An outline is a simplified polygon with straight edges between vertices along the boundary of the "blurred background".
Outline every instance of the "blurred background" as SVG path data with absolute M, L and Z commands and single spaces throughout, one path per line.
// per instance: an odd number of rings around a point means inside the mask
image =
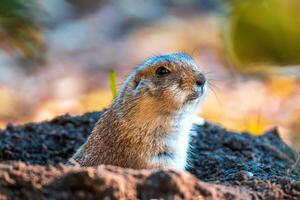
M 20 124 L 28 122 L 46 120 L 65 113 L 80 114 L 89 111 L 97 111 L 109 106 L 112 100 L 112 94 L 109 83 L 109 72 L 112 68 L 116 72 L 118 86 L 128 73 L 146 58 L 159 54 L 177 52 L 185 52 L 191 54 L 210 79 L 210 92 L 199 114 L 209 121 L 216 122 L 231 130 L 248 131 L 257 135 L 274 126 L 278 126 L 283 139 L 300 150 L 300 0 L 166 0 L 162 1 L 114 0 L 0 0 L 0 127 L 4 129 L 8 122 Z

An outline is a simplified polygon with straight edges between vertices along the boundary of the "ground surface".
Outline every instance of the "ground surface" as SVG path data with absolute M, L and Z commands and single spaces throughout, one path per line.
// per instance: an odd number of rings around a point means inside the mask
M 239 134 L 225 130 L 218 126 L 206 123 L 203 127 L 197 126 L 193 127 L 197 133 L 192 139 L 193 154 L 190 155 L 191 167 L 187 170 L 195 175 L 200 181 L 187 173 L 166 170 L 150 171 L 146 170 L 140 171 L 129 170 L 107 166 L 102 166 L 96 169 L 92 168 L 81 168 L 77 166 L 66 166 L 59 163 L 64 163 L 85 140 L 101 113 L 96 112 L 74 117 L 67 115 L 56 118 L 50 121 L 37 124 L 27 124 L 23 126 L 16 126 L 10 125 L 0 133 L 0 199 L 52 199 L 56 197 L 63 199 L 97 199 L 107 197 L 111 199 L 147 199 L 151 198 L 180 199 L 300 199 L 300 178 L 299 165 L 297 165 L 297 154 L 285 144 L 280 139 L 276 130 L 272 130 L 259 137 L 255 137 L 247 133 Z

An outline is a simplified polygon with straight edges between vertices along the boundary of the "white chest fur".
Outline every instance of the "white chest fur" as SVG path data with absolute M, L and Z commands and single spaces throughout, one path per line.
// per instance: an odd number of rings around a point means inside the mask
M 176 169 L 184 170 L 187 164 L 187 155 L 189 148 L 191 130 L 196 111 L 197 111 L 196 106 L 190 106 L 184 111 L 180 115 L 176 116 L 172 122 L 174 128 L 174 132 L 169 133 L 164 139 L 164 143 L 167 148 L 171 150 L 171 154 L 165 154 L 156 156 L 152 159 L 152 163 L 157 164 L 161 166 L 169 166 Z

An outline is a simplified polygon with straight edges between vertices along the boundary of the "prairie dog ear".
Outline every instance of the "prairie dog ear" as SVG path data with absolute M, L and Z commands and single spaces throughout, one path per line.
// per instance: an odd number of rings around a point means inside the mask
M 150 88 L 152 83 L 151 82 L 150 80 L 143 78 L 139 79 L 138 79 L 134 81 L 133 91 L 132 89 L 132 91 L 134 95 L 138 94 L 139 92 Z

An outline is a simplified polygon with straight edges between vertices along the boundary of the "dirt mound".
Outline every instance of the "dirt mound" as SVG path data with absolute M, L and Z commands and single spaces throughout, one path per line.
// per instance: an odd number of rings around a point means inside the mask
M 60 162 L 65 162 L 86 139 L 102 113 L 88 113 L 82 116 L 77 116 L 73 117 L 69 115 L 60 116 L 48 122 L 36 123 L 30 123 L 23 126 L 18 126 L 8 125 L 5 131 L 0 131 L 1 150 L 0 155 L 0 161 L 11 160 L 18 160 L 33 164 L 56 164 Z
M 8 198 L 23 199 L 32 199 L 33 197 L 37 199 L 131 199 L 151 199 L 155 198 L 172 199 L 189 199 L 196 198 L 227 199 L 228 196 L 244 199 L 249 199 L 250 195 L 243 191 L 233 188 L 200 182 L 194 177 L 188 173 L 169 170 L 158 170 L 154 171 L 146 170 L 139 170 L 141 171 L 120 168 L 111 166 L 101 166 L 97 168 L 91 168 L 69 167 L 61 165 L 57 168 L 51 167 L 27 165 L 23 163 L 14 162 L 7 164 L 0 164 L 0 192 Z
M 102 166 L 96 169 L 65 166 L 58 163 L 66 161 L 85 140 L 96 122 L 102 114 L 98 112 L 73 117 L 68 115 L 58 117 L 48 122 L 18 126 L 9 125 L 6 129 L 0 132 L 0 192 L 0 198 L 19 199 L 50 199 L 56 197 L 63 199 L 69 199 L 73 198 L 84 199 L 102 198 L 106 196 L 113 199 L 124 198 L 131 199 L 170 198 L 189 199 L 193 197 L 200 199 L 251 199 L 255 198 L 272 199 L 300 199 L 300 170 L 296 163 L 297 157 L 295 151 L 282 142 L 275 129 L 268 132 L 259 138 L 246 133 L 239 134 L 228 131 L 218 126 L 207 123 L 203 127 L 197 126 L 193 127 L 197 133 L 192 139 L 192 152 L 189 156 L 191 165 L 188 170 L 202 181 L 199 181 L 187 173 L 169 170 L 147 171 L 148 170 L 137 171 L 106 166 Z M 25 162 L 7 162 L 12 160 Z

